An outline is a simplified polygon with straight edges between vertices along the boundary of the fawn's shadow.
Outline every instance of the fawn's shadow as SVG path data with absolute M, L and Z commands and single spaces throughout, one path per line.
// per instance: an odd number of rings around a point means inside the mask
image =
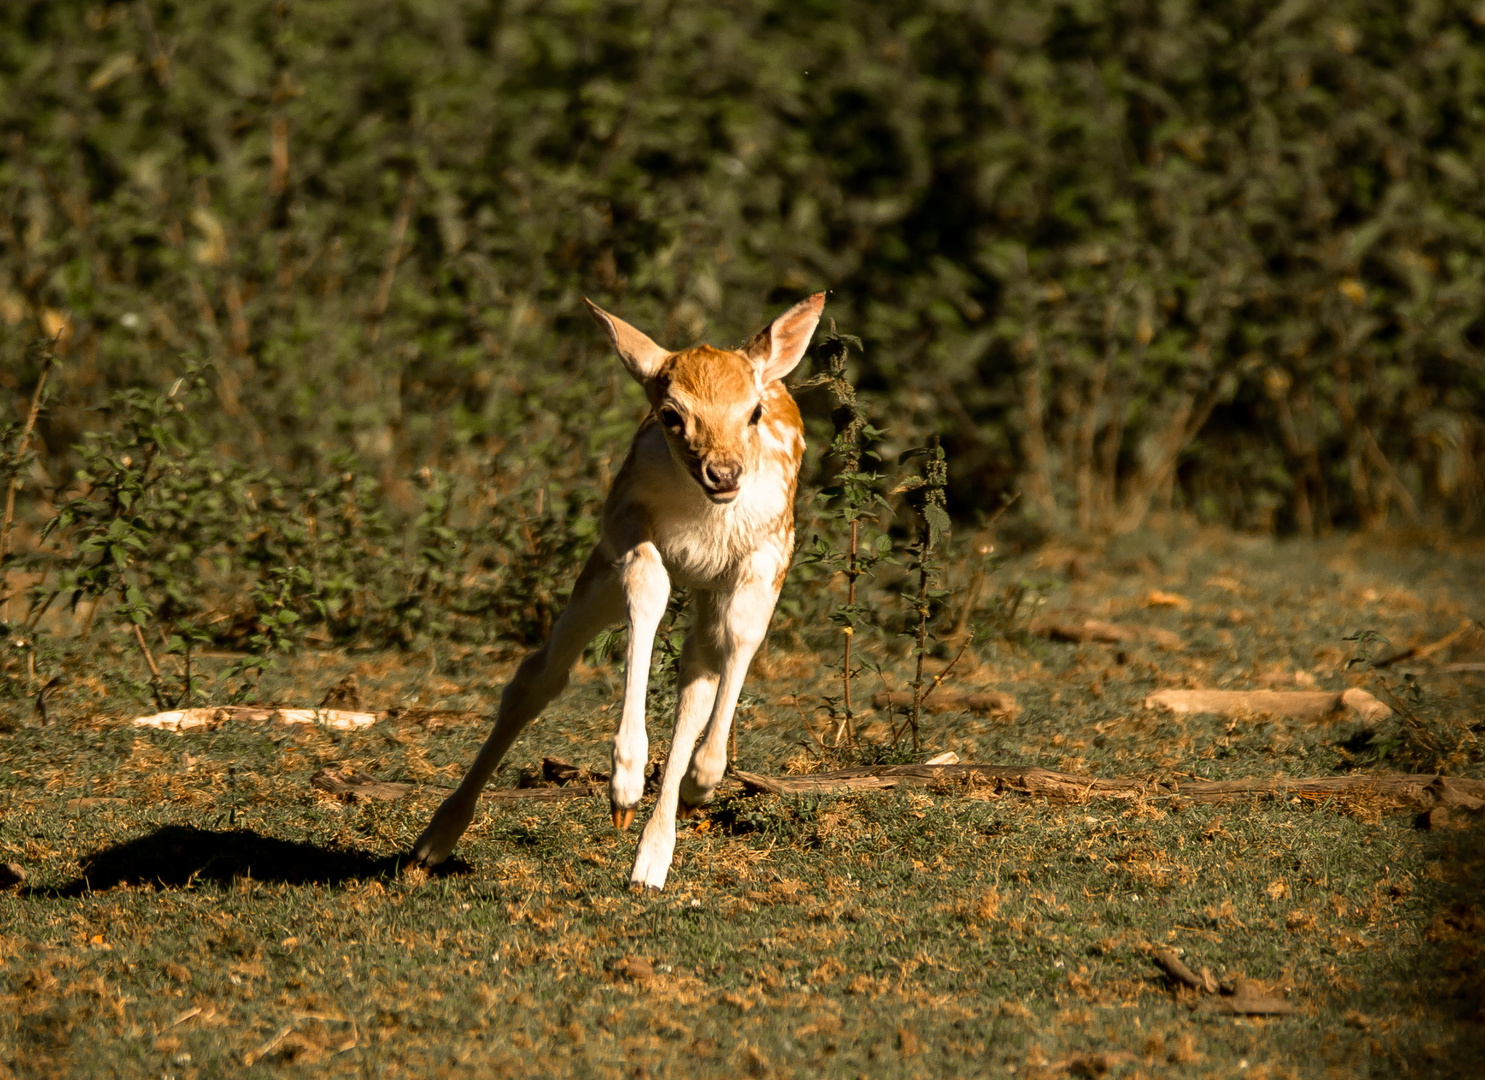
M 149 834 L 102 849 L 84 860 L 79 877 L 57 888 L 30 890 L 33 894 L 74 897 L 119 886 L 189 887 L 201 883 L 226 884 L 240 878 L 297 885 L 316 884 L 335 885 L 357 880 L 395 877 L 410 860 L 406 854 L 390 856 L 271 837 L 250 829 L 216 830 L 169 824 Z M 459 860 L 451 860 L 437 869 L 442 873 L 459 873 L 469 868 Z

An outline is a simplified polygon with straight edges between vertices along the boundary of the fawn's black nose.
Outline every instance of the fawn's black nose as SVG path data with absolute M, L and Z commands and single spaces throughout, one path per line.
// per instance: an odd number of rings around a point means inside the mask
M 724 463 L 708 462 L 703 465 L 701 472 L 702 484 L 709 495 L 721 501 L 726 501 L 735 496 L 738 490 L 741 470 L 739 465 Z

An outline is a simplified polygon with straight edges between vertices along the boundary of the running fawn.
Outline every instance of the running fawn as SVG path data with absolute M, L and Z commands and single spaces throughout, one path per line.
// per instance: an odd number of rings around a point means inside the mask
M 457 790 L 444 801 L 415 845 L 414 857 L 428 866 L 444 861 L 471 822 L 480 792 L 520 732 L 565 687 L 571 666 L 598 631 L 622 621 L 627 623 L 626 677 L 621 718 L 613 743 L 610 800 L 615 827 L 627 830 L 643 793 L 648 746 L 645 723 L 646 688 L 654 640 L 674 582 L 691 590 L 695 613 L 680 656 L 675 728 L 656 806 L 639 840 L 630 886 L 663 889 L 672 862 L 676 822 L 707 801 L 725 772 L 729 730 L 748 667 L 765 634 L 793 552 L 795 491 L 804 448 L 802 418 L 783 380 L 802 359 L 820 318 L 826 296 L 820 292 L 789 309 L 737 351 L 698 346 L 670 353 L 637 329 L 585 300 L 587 307 L 652 405 L 605 500 L 599 538 L 547 643 L 524 659 L 503 693 L 492 731 Z

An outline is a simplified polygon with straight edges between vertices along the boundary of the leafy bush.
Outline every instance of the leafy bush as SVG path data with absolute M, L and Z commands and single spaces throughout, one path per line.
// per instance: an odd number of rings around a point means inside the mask
M 1204 4 L 888 1 L 857 9 L 746 0 L 719 6 L 551 2 L 521 9 L 485 0 L 89 4 L 27 0 L 0 8 L 0 424 L 19 424 L 42 369 L 35 339 L 50 339 L 61 361 L 29 455 L 4 458 L 20 486 L 15 549 L 32 567 L 57 569 L 36 594 L 97 601 L 164 630 L 145 646 L 183 649 L 190 634 L 242 643 L 262 634 L 286 587 L 303 623 L 272 632 L 414 645 L 434 634 L 533 640 L 545 633 L 594 530 L 594 512 L 643 403 L 581 311 L 589 294 L 672 344 L 738 341 L 804 290 L 832 288 L 831 314 L 866 343 L 852 377 L 888 429 L 877 449 L 886 461 L 940 432 L 950 461 L 949 512 L 991 512 L 1011 490 L 1038 527 L 1104 532 L 1133 528 L 1153 506 L 1178 505 L 1241 527 L 1309 531 L 1402 518 L 1474 528 L 1485 518 L 1485 249 L 1481 86 L 1485 25 L 1473 3 Z M 829 403 L 806 392 L 816 483 L 828 482 Z M 181 357 L 210 356 L 185 399 L 169 390 L 192 366 Z

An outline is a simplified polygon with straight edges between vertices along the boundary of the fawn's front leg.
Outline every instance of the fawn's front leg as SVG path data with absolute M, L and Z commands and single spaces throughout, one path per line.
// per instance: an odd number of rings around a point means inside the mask
M 727 737 L 748 667 L 765 634 L 777 594 L 764 580 L 756 585 L 745 585 L 729 596 L 715 597 L 706 605 L 698 604 L 692 636 L 707 644 L 718 673 L 712 681 L 696 678 L 699 699 L 703 684 L 708 695 L 715 690 L 702 742 L 692 750 L 701 714 L 680 713 L 656 808 L 642 835 L 631 877 L 631 886 L 662 889 L 673 859 L 678 808 L 693 809 L 708 798 L 725 771 Z
M 655 637 L 669 598 L 670 582 L 658 551 L 652 543 L 647 541 L 638 545 L 623 557 L 618 566 L 627 611 L 628 635 L 626 659 L 626 678 L 620 723 L 614 739 L 610 799 L 614 825 L 621 830 L 628 829 L 642 795 L 648 746 L 645 721 L 647 683 Z
M 681 779 L 695 745 L 711 714 L 720 680 L 720 664 L 709 613 L 713 605 L 713 598 L 703 592 L 694 597 L 693 626 L 686 638 L 679 661 L 676 720 L 656 806 L 642 838 L 630 884 L 636 887 L 659 887 L 637 868 L 644 859 L 646 867 L 655 862 L 664 863 L 660 877 L 662 884 L 673 853 L 676 810 Z

